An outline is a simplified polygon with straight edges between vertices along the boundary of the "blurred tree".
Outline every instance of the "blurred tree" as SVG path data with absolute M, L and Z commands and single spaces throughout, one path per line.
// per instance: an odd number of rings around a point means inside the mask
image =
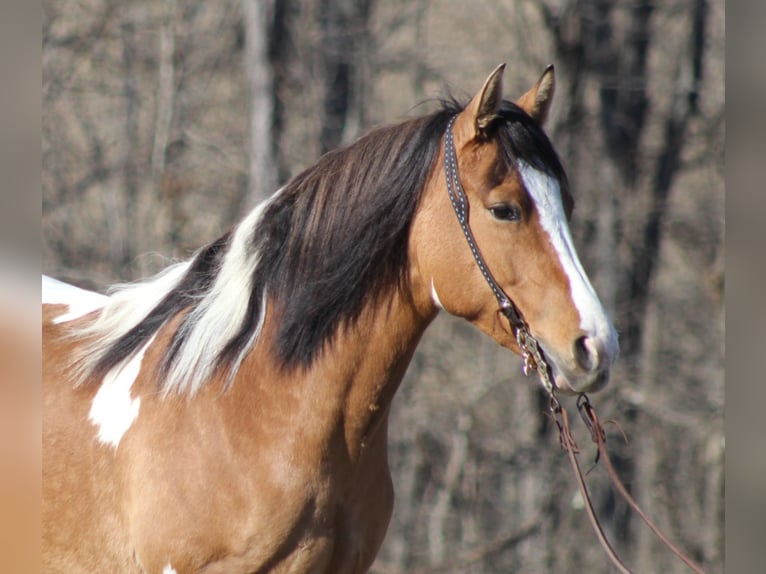
M 243 0 L 246 44 L 244 65 L 248 81 L 249 93 L 249 183 L 247 200 L 240 205 L 238 210 L 243 212 L 245 207 L 251 207 L 270 196 L 279 184 L 280 173 L 278 158 L 278 148 L 280 119 L 279 115 L 281 110 L 278 104 L 278 75 L 280 68 L 280 59 L 283 53 L 281 42 L 286 32 L 285 7 L 287 1 L 273 0 Z
M 343 143 L 347 143 L 358 137 L 365 122 L 365 90 L 370 61 L 369 46 L 369 20 L 374 0 L 319 0 L 319 15 L 321 28 L 320 67 L 324 87 L 323 92 L 320 146 L 322 152 L 332 149 Z

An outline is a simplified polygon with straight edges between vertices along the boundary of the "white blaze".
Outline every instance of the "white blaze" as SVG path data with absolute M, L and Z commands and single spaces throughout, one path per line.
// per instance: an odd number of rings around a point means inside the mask
M 534 168 L 520 159 L 518 163 L 519 172 L 536 206 L 540 221 L 559 257 L 560 262 L 569 280 L 571 296 L 580 316 L 580 328 L 589 336 L 603 342 L 605 351 L 612 360 L 617 354 L 617 339 L 615 331 L 578 258 L 564 210 L 559 185 L 556 179 Z

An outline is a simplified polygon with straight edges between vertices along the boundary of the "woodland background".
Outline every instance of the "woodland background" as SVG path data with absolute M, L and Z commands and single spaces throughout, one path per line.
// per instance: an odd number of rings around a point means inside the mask
M 592 398 L 601 415 L 618 419 L 630 442 L 613 432 L 609 441 L 622 477 L 639 502 L 667 533 L 712 572 L 723 572 L 724 494 L 724 0 L 219 0 L 43 0 L 43 268 L 45 273 L 90 289 L 147 275 L 216 237 L 277 186 L 335 146 L 351 141 L 370 126 L 429 111 L 438 96 L 469 97 L 498 63 L 506 62 L 505 93 L 510 100 L 525 92 L 550 62 L 556 65 L 557 96 L 547 130 L 566 167 L 577 202 L 572 228 L 583 264 L 621 333 L 622 355 L 611 386 Z M 608 564 L 590 528 L 535 380 L 521 375 L 519 360 L 459 320 L 441 315 L 426 333 L 394 403 L 389 447 L 397 501 L 386 541 L 372 570 L 380 574 L 415 572 L 610 572 Z M 686 571 L 609 489 L 603 468 L 596 467 L 587 478 L 608 535 L 627 563 L 642 573 Z M 587 469 L 593 452 L 586 433 L 577 432 Z

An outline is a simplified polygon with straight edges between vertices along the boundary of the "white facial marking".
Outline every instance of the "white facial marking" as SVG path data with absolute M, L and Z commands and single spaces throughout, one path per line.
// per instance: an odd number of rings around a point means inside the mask
M 556 179 L 534 168 L 523 161 L 518 161 L 518 168 L 525 185 L 536 206 L 542 227 L 547 233 L 570 283 L 571 296 L 580 316 L 580 328 L 590 336 L 602 341 L 606 352 L 610 359 L 615 359 L 618 347 L 616 333 L 581 264 L 575 249 L 563 207 L 559 185 Z
M 169 562 L 162 570 L 162 574 L 177 574 L 175 570 Z
M 93 400 L 89 415 L 89 419 L 98 429 L 97 437 L 100 442 L 117 448 L 121 439 L 138 416 L 140 405 L 140 398 L 131 399 L 130 390 L 139 373 L 145 352 L 154 340 L 153 337 L 133 356 L 125 363 L 114 368 L 105 377 Z
M 434 303 L 439 309 L 444 310 L 444 307 L 440 300 L 440 299 L 435 287 L 433 277 L 431 280 L 431 297 Z
M 109 300 L 106 296 L 70 285 L 47 276 L 42 275 L 42 304 L 63 304 L 69 307 L 67 312 L 55 318 L 53 322 L 58 324 L 76 319 L 105 306 Z

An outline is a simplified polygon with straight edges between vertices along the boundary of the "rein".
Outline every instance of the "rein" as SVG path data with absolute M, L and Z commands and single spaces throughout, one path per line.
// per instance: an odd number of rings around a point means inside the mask
M 560 445 L 567 454 L 593 528 L 603 548 L 616 568 L 623 574 L 631 574 L 608 541 L 595 512 L 577 457 L 579 449 L 571 433 L 568 417 L 556 394 L 551 375 L 551 369 L 536 338 L 530 333 L 529 328 L 520 311 L 499 285 L 492 274 L 482 256 L 469 225 L 468 212 L 468 200 L 459 178 L 453 132 L 453 126 L 457 116 L 452 116 L 446 128 L 444 162 L 448 195 L 460 225 L 476 263 L 498 302 L 499 312 L 507 318 L 521 352 L 524 375 L 535 369 L 548 398 L 550 412 L 558 428 Z M 646 515 L 628 492 L 617 474 L 606 448 L 606 434 L 593 406 L 585 393 L 580 393 L 577 399 L 577 409 L 598 448 L 595 463 L 602 457 L 614 487 L 663 543 L 692 570 L 698 574 L 705 574 L 700 566 L 686 556 L 675 546 L 668 539 Z

